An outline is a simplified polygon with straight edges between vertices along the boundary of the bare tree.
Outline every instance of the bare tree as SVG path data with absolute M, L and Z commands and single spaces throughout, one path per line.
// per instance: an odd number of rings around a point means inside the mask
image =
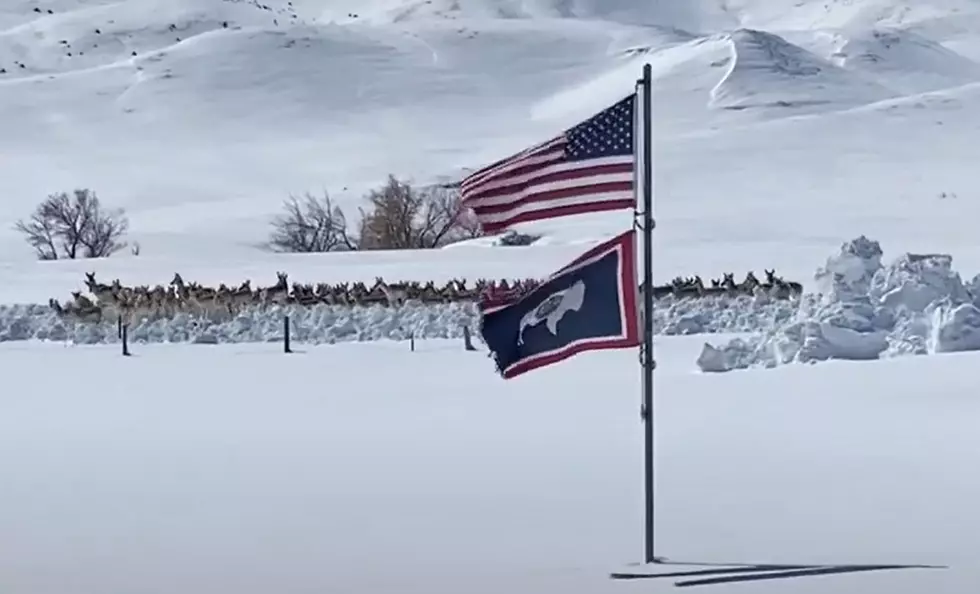
M 326 192 L 321 199 L 307 192 L 302 198 L 292 196 L 284 202 L 283 213 L 272 219 L 272 230 L 268 245 L 271 249 L 281 252 L 309 253 L 357 250 L 357 242 L 349 236 L 347 220 L 339 206 L 333 205 Z
M 29 219 L 18 221 L 15 225 L 15 229 L 25 235 L 26 240 L 40 259 L 45 260 L 107 257 L 126 246 L 120 241 L 128 229 L 128 221 L 122 210 L 104 210 L 97 195 L 89 189 L 75 189 L 72 194 L 62 193 L 49 195 L 35 210 Z
M 360 241 L 362 249 L 425 249 L 438 247 L 463 239 L 479 236 L 479 228 L 471 214 L 462 209 L 459 188 L 436 185 L 415 189 L 407 182 L 390 175 L 385 185 L 380 189 L 371 191 L 367 196 L 369 209 L 361 211 Z
M 86 224 L 82 226 L 79 241 L 85 258 L 96 258 L 107 257 L 125 247 L 125 243 L 119 241 L 128 231 L 129 223 L 122 210 L 103 211 L 99 200 L 94 193 L 88 193 L 88 200 L 82 201 L 80 193 L 76 191 L 76 200 L 82 207 L 87 214 L 85 218 Z
M 21 220 L 16 223 L 14 229 L 25 235 L 26 240 L 34 250 L 39 260 L 58 260 L 57 233 L 53 221 L 45 217 L 38 208 L 27 221 Z

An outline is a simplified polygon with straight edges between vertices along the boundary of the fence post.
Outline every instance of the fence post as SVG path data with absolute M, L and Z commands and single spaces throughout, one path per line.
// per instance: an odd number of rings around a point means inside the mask
M 475 351 L 477 350 L 473 344 L 470 330 L 468 325 L 463 324 L 463 331 L 464 347 L 466 351 Z
M 413 353 L 415 350 L 415 337 L 413 332 L 411 335 L 410 333 L 410 348 Z
M 284 316 L 283 328 L 284 332 L 284 340 L 283 344 L 284 348 L 284 353 L 288 354 L 292 353 L 291 347 L 290 326 L 290 318 L 288 314 Z
M 123 356 L 131 356 L 128 346 L 128 324 L 121 324 L 121 328 L 120 335 L 121 333 L 122 353 Z
M 117 317 L 117 338 L 122 339 L 123 337 L 123 323 L 121 315 L 120 315 L 118 316 Z

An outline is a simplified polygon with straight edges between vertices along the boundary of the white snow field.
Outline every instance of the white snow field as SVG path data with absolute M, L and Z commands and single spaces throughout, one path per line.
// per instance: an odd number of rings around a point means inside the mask
M 641 452 L 635 353 L 596 353 L 504 384 L 492 378 L 492 363 L 481 354 L 465 352 L 455 342 L 426 341 L 413 354 L 403 342 L 311 347 L 288 357 L 270 345 L 142 346 L 127 360 L 114 347 L 0 344 L 5 386 L 1 419 L 0 574 L 11 594 L 224 592 L 519 593 L 667 592 L 671 582 L 620 583 L 605 576 L 640 556 Z M 972 511 L 980 491 L 973 468 L 980 462 L 976 433 L 975 357 L 961 354 L 864 363 L 845 362 L 720 375 L 691 373 L 700 340 L 676 336 L 658 344 L 658 544 L 663 554 L 686 560 L 841 563 L 936 563 L 953 568 L 809 578 L 706 588 L 707 592 L 970 592 L 980 581 L 974 555 L 980 543 L 980 518 Z
M 421 183 L 447 180 L 553 135 L 629 93 L 645 62 L 655 74 L 656 281 L 772 269 L 808 289 L 800 302 L 774 302 L 763 297 L 660 303 L 653 320 L 657 341 L 658 547 L 662 554 L 682 561 L 941 564 L 950 569 L 897 571 L 711 586 L 717 592 L 973 594 L 980 586 L 980 534 L 976 381 L 977 353 L 980 343 L 977 139 L 980 134 L 980 4 L 967 0 L 6 0 L 0 3 L 0 528 L 0 583 L 5 594 L 391 593 L 417 594 L 667 592 L 671 581 L 614 582 L 606 576 L 641 557 L 641 433 L 636 352 L 591 353 L 504 383 L 484 352 L 464 352 L 459 335 L 478 323 L 472 306 L 293 310 L 296 354 L 280 352 L 281 311 L 254 312 L 211 323 L 182 319 L 135 324 L 131 358 L 121 357 L 112 326 L 64 324 L 44 305 L 83 287 L 84 272 L 130 284 L 167 284 L 175 273 L 206 284 L 271 283 L 279 270 L 298 283 L 543 277 L 630 224 L 629 212 L 526 224 L 544 237 L 532 247 L 496 247 L 484 239 L 429 252 L 278 255 L 261 250 L 270 221 L 288 195 L 325 190 L 352 216 L 363 194 L 391 173 Z M 13 227 L 50 192 L 94 189 L 106 205 L 126 208 L 141 253 L 87 261 L 37 262 Z

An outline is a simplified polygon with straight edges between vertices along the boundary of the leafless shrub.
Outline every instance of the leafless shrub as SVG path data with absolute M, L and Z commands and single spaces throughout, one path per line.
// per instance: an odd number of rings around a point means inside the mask
M 121 240 L 128 230 L 128 220 L 122 210 L 104 210 L 96 193 L 87 189 L 75 189 L 72 194 L 62 193 L 49 195 L 35 210 L 29 219 L 18 221 L 14 228 L 23 234 L 26 240 L 41 260 L 92 258 L 106 257 L 126 246 Z
M 307 192 L 302 198 L 292 196 L 284 202 L 283 213 L 275 217 L 272 222 L 272 232 L 268 243 L 270 248 L 278 252 L 312 253 L 357 250 L 356 239 L 349 237 L 347 220 L 339 206 L 333 205 L 328 195 L 324 193 L 321 199 Z
M 405 181 L 390 176 L 384 186 L 367 194 L 368 208 L 361 211 L 362 219 L 359 231 L 361 249 L 425 249 L 434 248 L 479 235 L 479 228 L 471 214 L 462 210 L 460 196 L 458 188 L 435 185 L 416 189 Z
M 479 236 L 480 228 L 472 212 L 461 208 L 461 200 L 458 186 L 436 185 L 417 188 L 390 175 L 383 186 L 366 194 L 366 206 L 360 209 L 361 219 L 355 233 L 351 233 L 347 219 L 341 207 L 333 205 L 327 193 L 319 198 L 308 193 L 300 198 L 292 196 L 284 202 L 283 212 L 272 220 L 272 233 L 267 245 L 275 251 L 301 253 L 388 249 L 428 249 Z

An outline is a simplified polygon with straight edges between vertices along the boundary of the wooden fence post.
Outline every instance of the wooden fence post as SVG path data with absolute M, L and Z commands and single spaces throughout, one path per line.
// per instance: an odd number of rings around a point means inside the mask
M 128 324 L 122 324 L 120 334 L 121 334 L 122 352 L 122 356 L 131 356 L 128 346 Z

